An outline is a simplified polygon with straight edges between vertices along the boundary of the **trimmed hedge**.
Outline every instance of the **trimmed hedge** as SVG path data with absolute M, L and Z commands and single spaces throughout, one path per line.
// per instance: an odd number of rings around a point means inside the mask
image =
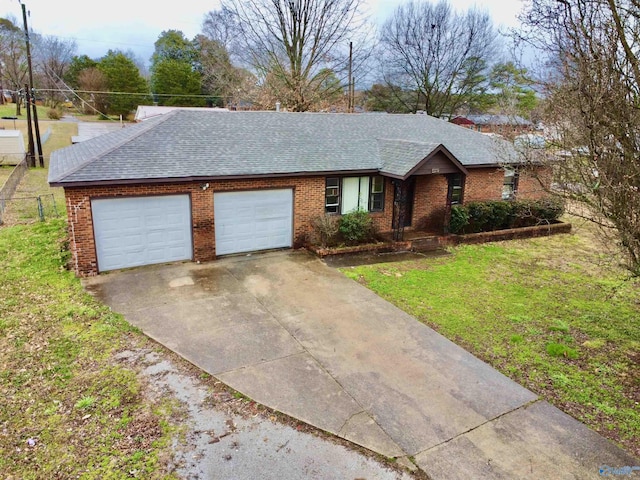
M 542 200 L 500 201 L 471 202 L 465 205 L 452 205 L 449 231 L 454 234 L 461 233 L 475 233 L 505 229 L 532 226 L 555 223 L 564 212 L 564 207 L 562 202 L 555 199 L 546 199 Z

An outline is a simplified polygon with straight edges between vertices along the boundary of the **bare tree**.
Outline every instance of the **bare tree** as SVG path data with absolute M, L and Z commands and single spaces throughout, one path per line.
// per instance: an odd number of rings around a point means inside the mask
M 215 42 L 226 51 L 232 61 L 237 61 L 237 57 L 239 53 L 238 46 L 238 32 L 239 28 L 236 15 L 226 7 L 222 7 L 220 10 L 212 11 L 206 13 L 202 25 L 202 34 L 210 40 Z
M 78 76 L 78 85 L 80 90 L 84 92 L 104 92 L 108 90 L 108 80 L 104 74 L 96 67 L 91 67 L 81 71 Z M 108 97 L 105 93 L 79 93 L 78 96 L 82 103 L 82 109 L 84 113 L 91 114 L 98 112 L 103 112 L 107 111 Z
M 44 91 L 44 96 L 53 107 L 57 106 L 61 102 L 65 100 L 65 93 L 57 91 L 66 89 L 62 80 L 67 72 L 73 58 L 76 53 L 77 47 L 75 41 L 62 39 L 54 36 L 35 36 L 34 47 L 34 59 L 35 73 L 38 77 L 37 86 Z
M 569 200 L 572 211 L 596 223 L 606 238 L 615 240 L 626 254 L 625 265 L 632 274 L 640 276 L 640 109 L 640 65 L 638 49 L 640 42 L 640 6 L 637 0 L 530 0 L 521 20 L 526 26 L 525 37 L 537 46 L 545 49 L 549 58 L 549 71 L 546 81 L 547 108 L 545 121 L 553 131 L 555 151 L 547 157 L 553 167 L 559 195 Z
M 28 69 L 26 51 L 26 46 L 23 32 L 18 26 L 17 28 L 15 19 L 0 19 L 0 65 L 2 65 L 2 81 L 4 88 L 8 88 L 12 93 L 13 100 L 16 105 L 16 115 L 20 115 L 20 106 L 21 98 L 20 94 L 27 80 Z
M 296 111 L 306 111 L 323 98 L 326 72 L 330 70 L 344 88 L 349 84 L 349 41 L 354 43 L 354 71 L 358 72 L 367 58 L 371 45 L 368 26 L 360 12 L 360 0 L 227 0 L 222 6 L 236 15 L 240 42 L 245 62 L 253 67 L 260 81 L 265 81 L 268 77 L 277 81 L 270 83 L 280 86 L 284 85 L 288 94 L 282 105 Z M 269 87 L 268 81 L 264 86 Z
M 385 82 L 390 86 L 399 87 L 405 91 L 414 91 L 416 101 L 406 106 L 413 110 L 419 105 L 429 114 L 435 116 L 451 115 L 454 111 L 465 103 L 471 102 L 476 95 L 483 93 L 483 87 L 486 83 L 487 68 L 496 51 L 497 37 L 488 14 L 472 8 L 463 14 L 456 13 L 446 0 L 442 0 L 436 4 L 418 0 L 400 5 L 382 27 L 380 44 L 381 50 L 380 58 Z

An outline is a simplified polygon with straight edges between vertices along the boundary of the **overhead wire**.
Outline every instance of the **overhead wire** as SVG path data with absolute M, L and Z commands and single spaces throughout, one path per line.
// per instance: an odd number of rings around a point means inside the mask
M 100 115 L 111 120 L 110 117 L 96 108 L 81 97 L 62 79 L 47 65 L 44 65 L 48 72 L 46 71 L 44 72 L 48 75 L 53 74 L 56 79 L 49 77 L 57 83 L 58 81 L 64 85 L 65 89 L 51 89 L 50 91 L 65 92 L 69 92 L 71 93 L 82 102 L 83 105 L 87 105 L 92 110 L 99 115 Z M 43 89 L 39 91 L 44 91 Z M 49 89 L 45 90 L 49 91 Z

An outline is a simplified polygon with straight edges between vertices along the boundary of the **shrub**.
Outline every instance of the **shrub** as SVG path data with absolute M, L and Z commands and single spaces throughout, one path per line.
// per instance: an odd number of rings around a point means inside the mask
M 470 202 L 467 206 L 469 217 L 469 223 L 468 228 L 465 229 L 465 232 L 476 233 L 484 231 L 490 215 L 490 207 L 487 202 Z
M 550 223 L 557 221 L 564 212 L 564 204 L 561 199 L 553 198 L 546 198 L 548 199 L 539 200 L 534 202 L 534 213 L 539 220 Z
M 360 210 L 345 214 L 340 218 L 338 230 L 343 240 L 348 244 L 353 245 L 373 240 L 375 237 L 375 231 L 372 219 L 366 211 Z
M 314 241 L 318 243 L 323 247 L 335 245 L 337 241 L 339 222 L 339 217 L 325 214 L 321 216 L 317 217 L 312 220 L 312 228 L 313 226 L 315 236 Z
M 59 120 L 62 118 L 63 114 L 62 110 L 59 108 L 50 108 L 47 113 L 48 118 L 54 120 Z
M 531 226 L 543 224 L 555 223 L 564 212 L 564 206 L 562 202 L 556 199 L 542 199 L 544 200 L 526 201 L 515 202 L 515 214 L 513 224 L 514 227 L 525 226 Z
M 488 215 L 487 222 L 485 225 L 484 230 L 495 230 L 509 228 L 512 224 L 514 216 L 514 202 L 502 201 L 492 201 L 488 202 Z
M 461 206 L 452 207 L 452 213 L 450 227 L 451 233 L 474 233 L 504 229 L 555 223 L 564 212 L 563 202 L 551 198 L 540 200 L 471 202 L 466 205 L 467 223 L 458 228 L 461 222 Z
M 469 213 L 466 207 L 462 205 L 455 205 L 451 207 L 451 214 L 449 228 L 449 232 L 456 234 L 461 232 L 469 223 Z

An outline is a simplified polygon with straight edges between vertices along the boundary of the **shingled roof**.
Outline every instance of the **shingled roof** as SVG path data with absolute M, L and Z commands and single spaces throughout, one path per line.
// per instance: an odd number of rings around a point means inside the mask
M 303 174 L 374 172 L 400 177 L 406 175 L 421 161 L 443 145 L 463 167 L 494 165 L 514 160 L 510 148 L 498 147 L 493 138 L 426 115 L 351 114 L 191 111 L 177 111 L 53 152 L 50 161 L 49 182 L 54 186 L 130 183 L 140 181 L 176 181 Z

